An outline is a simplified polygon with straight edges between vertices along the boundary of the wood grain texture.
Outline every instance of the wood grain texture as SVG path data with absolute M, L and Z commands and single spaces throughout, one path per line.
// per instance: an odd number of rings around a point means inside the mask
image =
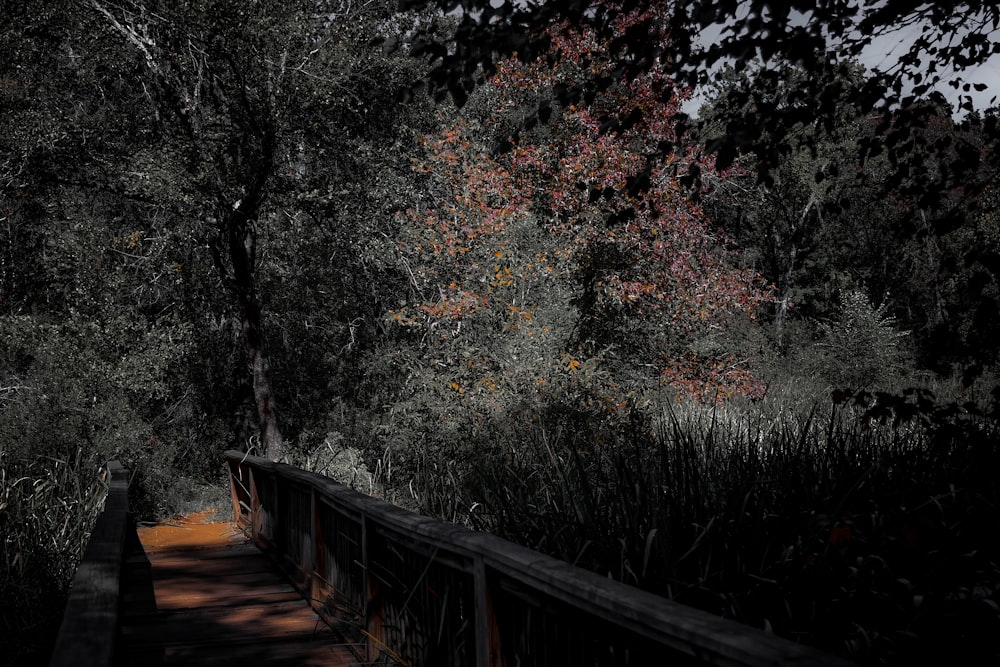
M 324 665 L 340 667 L 359 664 L 353 654 L 282 576 L 271 561 L 228 524 L 190 525 L 177 521 L 164 532 L 145 531 L 130 545 L 123 583 L 123 613 L 120 625 L 120 646 L 117 665 Z M 198 535 L 205 536 L 205 546 L 198 544 Z

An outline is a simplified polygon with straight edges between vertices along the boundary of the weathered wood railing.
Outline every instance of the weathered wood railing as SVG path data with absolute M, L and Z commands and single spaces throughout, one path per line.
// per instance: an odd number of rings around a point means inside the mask
M 227 451 L 235 519 L 250 530 L 257 545 L 272 554 L 318 612 L 347 635 L 355 634 L 370 661 L 385 653 L 405 664 L 498 667 L 505 665 L 640 665 L 667 664 L 752 666 L 775 665 L 847 665 L 837 658 L 638 590 L 495 537 L 419 515 L 356 492 L 325 477 L 234 451 Z
M 54 650 L 50 662 L 50 667 L 110 667 L 113 663 L 119 616 L 119 590 L 128 515 L 128 472 L 117 460 L 108 463 L 110 477 L 108 494 L 103 511 L 98 518 L 73 581 Z

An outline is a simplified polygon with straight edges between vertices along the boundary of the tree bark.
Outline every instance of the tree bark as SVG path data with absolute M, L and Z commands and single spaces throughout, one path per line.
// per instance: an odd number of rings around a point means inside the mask
M 254 269 L 255 236 L 253 226 L 263 199 L 265 186 L 269 176 L 271 163 L 269 152 L 266 147 L 257 168 L 258 172 L 245 197 L 235 204 L 229 214 L 223 217 L 223 232 L 228 238 L 229 257 L 232 269 L 232 283 L 242 324 L 242 330 L 252 376 L 254 397 L 259 423 L 261 445 L 267 458 L 277 460 L 282 453 L 283 439 L 279 425 L 277 404 L 272 386 L 269 360 L 266 349 L 263 328 L 262 306 L 256 291 Z
M 779 351 L 783 353 L 786 351 L 785 330 L 788 310 L 791 300 L 792 283 L 800 249 L 800 239 L 810 212 L 815 207 L 819 215 L 819 201 L 817 195 L 813 193 L 803 209 L 797 221 L 792 217 L 788 238 L 787 264 L 780 280 L 779 295 L 776 301 L 775 324 L 775 335 Z
M 248 307 L 248 311 L 257 310 L 256 316 L 245 314 L 243 326 L 244 336 L 252 372 L 254 397 L 259 420 L 261 444 L 268 459 L 277 460 L 283 451 L 283 439 L 279 426 L 277 406 L 271 384 L 269 360 L 263 344 L 258 304 Z

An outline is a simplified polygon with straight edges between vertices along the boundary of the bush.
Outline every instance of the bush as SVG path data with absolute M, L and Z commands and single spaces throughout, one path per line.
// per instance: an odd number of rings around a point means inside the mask
M 824 375 L 834 386 L 860 388 L 885 387 L 894 383 L 911 364 L 908 355 L 902 344 L 910 332 L 897 330 L 895 318 L 888 314 L 885 302 L 875 308 L 865 293 L 857 290 L 841 291 L 838 319 L 820 325 L 822 337 L 820 347 L 825 353 Z
M 71 582 L 97 516 L 102 509 L 107 488 L 107 476 L 102 470 L 103 465 L 86 456 L 80 448 L 69 461 L 47 457 L 31 460 L 14 457 L 10 452 L 0 449 L 0 594 L 0 654 L 13 665 L 45 664 L 45 653 L 51 650 Z

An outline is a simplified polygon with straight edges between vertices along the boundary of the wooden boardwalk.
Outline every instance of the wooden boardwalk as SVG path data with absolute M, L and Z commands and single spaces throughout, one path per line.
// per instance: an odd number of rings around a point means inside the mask
M 229 523 L 205 523 L 203 515 L 193 515 L 166 525 L 129 531 L 122 580 L 122 610 L 117 665 L 324 665 L 336 667 L 360 664 L 356 659 L 263 554 Z
M 493 536 L 419 515 L 356 492 L 325 477 L 235 451 L 228 451 L 234 520 L 253 536 L 250 544 L 228 523 L 209 523 L 196 515 L 171 525 L 135 530 L 128 511 L 128 472 L 116 461 L 108 462 L 109 492 L 72 585 L 50 667 L 104 667 L 138 665 L 412 665 L 416 667 L 632 667 L 661 664 L 698 667 L 846 667 L 846 661 L 618 583 Z

